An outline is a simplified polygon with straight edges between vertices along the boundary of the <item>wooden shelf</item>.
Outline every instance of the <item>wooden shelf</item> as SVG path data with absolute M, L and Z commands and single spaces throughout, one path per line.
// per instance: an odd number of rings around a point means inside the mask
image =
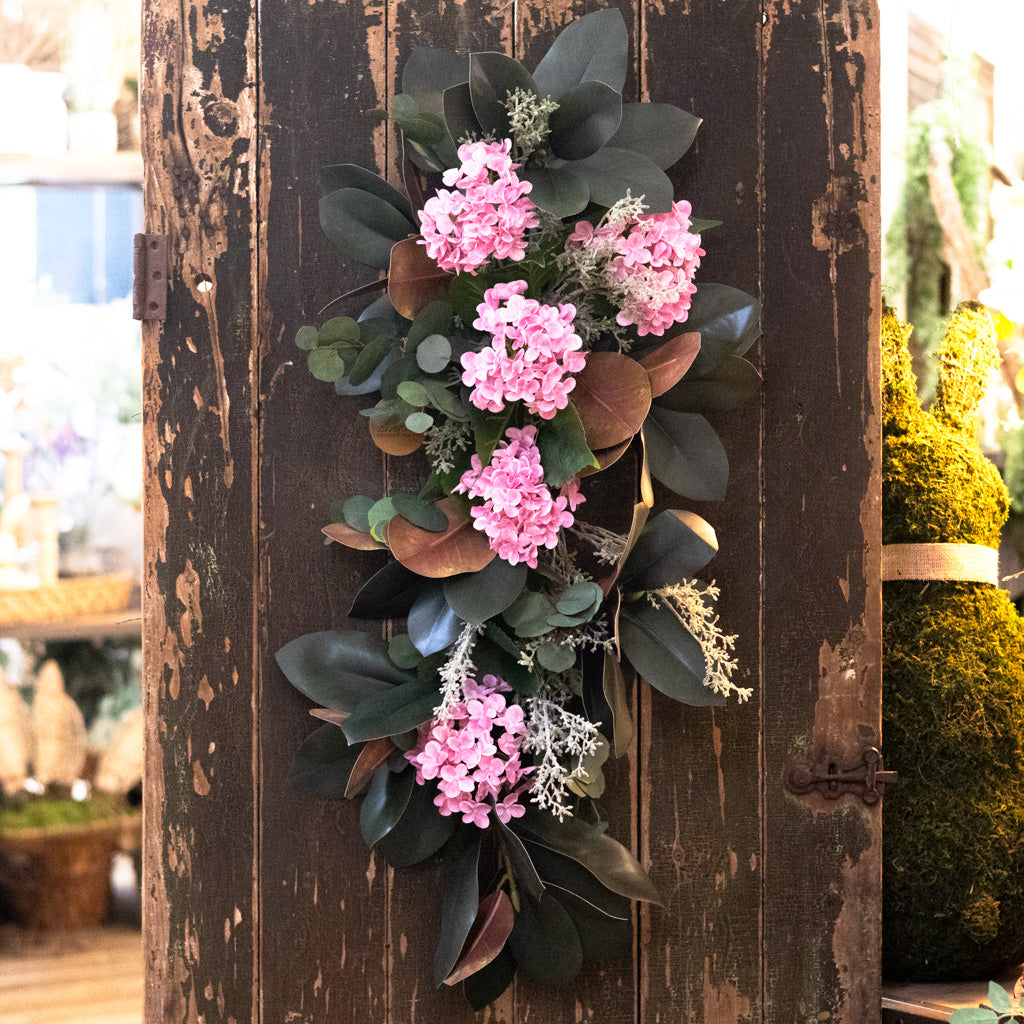
M 143 177 L 143 164 L 140 152 L 119 152 L 108 154 L 70 154 L 47 157 L 16 155 L 0 155 L 0 185 L 57 185 L 70 186 L 139 185 Z
M 32 622 L 0 623 L 0 636 L 21 641 L 59 641 L 63 640 L 129 638 L 141 636 L 142 613 L 140 607 L 136 606 L 118 611 L 47 622 Z
M 882 1024 L 922 1024 L 934 1021 L 948 1021 L 954 1010 L 979 1006 L 988 1002 L 988 981 L 969 982 L 885 985 L 882 994 Z M 996 980 L 1005 989 L 1011 992 L 1020 974 L 1020 970 L 1015 970 Z

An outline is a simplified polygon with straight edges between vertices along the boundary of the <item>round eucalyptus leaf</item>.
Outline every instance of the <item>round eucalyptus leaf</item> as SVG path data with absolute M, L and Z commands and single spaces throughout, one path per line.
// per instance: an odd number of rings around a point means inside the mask
M 425 338 L 416 349 L 415 355 L 418 365 L 426 373 L 438 373 L 445 369 L 451 358 L 452 351 L 450 342 L 446 337 L 440 334 L 432 334 Z
M 399 396 L 411 405 L 421 407 L 429 404 L 429 396 L 425 388 L 419 381 L 411 380 L 407 380 L 398 384 L 396 389 Z
M 434 423 L 433 417 L 429 414 L 424 412 L 414 412 L 407 416 L 405 420 L 405 424 L 406 428 L 414 433 L 423 434 L 432 427 Z
M 317 380 L 332 383 L 345 374 L 345 364 L 334 348 L 316 348 L 309 352 L 307 358 L 307 364 L 310 372 Z
M 316 327 L 306 325 L 298 329 L 295 340 L 297 346 L 301 349 L 308 351 L 315 349 L 317 346 L 320 333 Z

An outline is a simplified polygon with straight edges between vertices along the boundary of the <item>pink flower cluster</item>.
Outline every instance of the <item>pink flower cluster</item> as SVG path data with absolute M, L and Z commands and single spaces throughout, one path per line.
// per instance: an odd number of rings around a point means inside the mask
M 616 319 L 621 326 L 635 324 L 639 335 L 662 335 L 667 327 L 686 321 L 694 291 L 693 277 L 703 255 L 700 235 L 689 232 L 691 207 L 688 201 L 675 202 L 670 212 L 641 216 L 636 222 L 619 227 L 606 225 L 595 228 L 589 222 L 580 221 L 567 241 L 571 244 L 614 241 L 614 254 L 607 271 L 610 284 L 625 295 L 625 301 Z
M 420 785 L 436 779 L 439 792 L 433 801 L 443 816 L 462 814 L 464 822 L 487 828 L 491 810 L 504 824 L 526 812 L 518 800 L 529 782 L 521 782 L 533 769 L 520 764 L 520 750 L 525 731 L 523 708 L 517 704 L 508 704 L 503 694 L 511 689 L 505 681 L 493 675 L 485 675 L 480 683 L 468 678 L 464 685 L 464 699 L 453 706 L 450 719 L 443 721 L 434 720 L 420 728 L 417 745 L 404 756 L 416 767 L 416 782 Z
M 527 196 L 533 184 L 519 179 L 515 172 L 518 167 L 509 156 L 511 142 L 507 139 L 500 142 L 475 142 L 459 146 L 460 167 L 444 171 L 443 184 L 456 187 L 457 191 L 441 190 L 426 202 L 419 214 L 424 244 L 430 256 L 442 270 L 473 273 L 492 259 L 523 260 L 526 246 L 525 231 L 539 225 L 534 206 Z
M 578 480 L 570 481 L 555 499 L 546 485 L 536 440 L 537 428 L 533 425 L 522 428 L 509 428 L 506 432 L 507 441 L 498 442 L 488 466 L 484 467 L 478 454 L 472 456 L 470 469 L 463 474 L 454 491 L 485 499 L 483 504 L 470 509 L 475 528 L 486 533 L 491 547 L 503 559 L 513 565 L 522 561 L 536 569 L 539 547 L 553 548 L 557 545 L 559 529 L 573 525 L 574 517 L 568 506 L 574 508 L 585 499 L 578 492 Z
M 484 293 L 484 302 L 477 306 L 478 317 L 472 326 L 493 336 L 492 344 L 478 352 L 467 352 L 460 358 L 464 368 L 463 383 L 472 388 L 469 400 L 478 408 L 499 413 L 505 406 L 505 402 L 524 401 L 530 412 L 549 420 L 568 404 L 568 395 L 576 383 L 571 374 L 580 372 L 586 364 L 581 338 L 572 330 L 576 308 L 570 304 L 551 306 L 524 297 L 528 285 L 522 280 L 495 285 Z

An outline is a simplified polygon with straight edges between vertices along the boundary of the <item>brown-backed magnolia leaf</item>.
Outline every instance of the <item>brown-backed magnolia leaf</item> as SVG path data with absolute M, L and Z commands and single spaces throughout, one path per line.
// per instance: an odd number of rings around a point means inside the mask
M 452 275 L 440 269 L 427 253 L 419 238 L 407 238 L 399 241 L 392 247 L 388 280 L 388 295 L 392 305 L 399 314 L 411 320 L 429 303 L 447 298 Z
M 414 432 L 408 429 L 401 418 L 381 420 L 370 419 L 369 430 L 372 439 L 378 448 L 387 454 L 395 456 L 402 456 L 410 454 L 418 449 L 424 443 L 424 434 Z
M 640 492 L 643 503 L 650 509 L 654 507 L 654 499 L 653 482 L 649 463 L 646 434 L 641 427 L 640 436 L 641 440 L 642 456 L 640 480 Z
M 349 717 L 349 712 L 325 708 L 314 708 L 309 711 L 311 716 L 315 717 L 329 723 L 340 727 L 345 720 Z
M 624 547 L 613 570 L 610 575 L 597 583 L 607 597 L 616 582 L 623 566 L 627 558 L 634 548 L 647 521 L 651 508 L 643 501 L 634 506 L 632 522 Z
M 487 536 L 474 528 L 472 520 L 451 497 L 437 502 L 437 507 L 443 511 L 448 521 L 448 528 L 441 532 L 431 532 L 415 526 L 400 516 L 392 520 L 389 528 L 388 541 L 395 558 L 407 568 L 420 575 L 432 578 L 442 578 L 466 572 L 475 572 L 485 567 L 496 557 L 496 552 L 490 548 Z
M 659 397 L 681 380 L 694 361 L 700 349 L 701 338 L 699 332 L 689 332 L 670 339 L 662 344 L 639 361 L 649 375 L 653 397 Z
M 353 767 L 346 786 L 344 797 L 350 799 L 358 795 L 363 789 L 375 771 L 388 760 L 393 753 L 398 749 L 389 737 L 382 737 L 366 742 L 359 754 Z
M 629 448 L 633 438 L 629 438 L 618 445 L 598 451 L 593 453 L 599 464 L 597 467 L 589 466 L 583 468 L 579 473 L 581 477 L 590 475 L 607 469 L 621 458 Z
M 576 376 L 576 385 L 572 393 L 572 400 L 581 418 L 589 447 L 594 451 L 615 447 L 632 438 L 639 430 L 650 408 L 652 395 L 648 371 L 633 359 L 615 352 L 593 352 L 588 355 L 586 367 Z
M 509 897 L 502 889 L 484 897 L 480 902 L 478 914 L 461 953 L 451 973 L 443 980 L 446 985 L 454 985 L 482 969 L 494 960 L 504 947 L 514 925 L 515 914 Z
M 610 651 L 606 651 L 604 659 L 603 684 L 603 692 L 612 714 L 614 752 L 616 757 L 622 757 L 631 746 L 635 735 L 635 729 L 626 688 L 625 678 L 618 660 Z
M 322 532 L 330 539 L 347 547 L 359 550 L 371 550 L 384 549 L 385 545 L 377 541 L 369 534 L 356 530 L 344 523 L 334 523 L 323 527 Z

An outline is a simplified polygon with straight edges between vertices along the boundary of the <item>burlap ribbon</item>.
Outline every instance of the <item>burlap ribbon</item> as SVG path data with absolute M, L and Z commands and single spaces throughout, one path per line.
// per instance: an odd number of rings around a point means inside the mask
M 882 580 L 934 580 L 987 583 L 998 586 L 998 550 L 983 545 L 960 543 L 905 543 L 882 545 Z

